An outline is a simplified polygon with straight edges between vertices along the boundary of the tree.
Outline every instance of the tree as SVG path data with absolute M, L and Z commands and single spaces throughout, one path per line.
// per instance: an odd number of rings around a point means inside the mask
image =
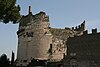
M 11 63 L 12 66 L 14 63 L 14 52 L 12 51 Z
M 9 23 L 9 21 L 13 22 L 14 23 L 18 23 L 18 21 L 20 18 L 20 11 L 19 13 L 20 9 L 19 4 L 17 7 L 16 2 L 16 0 L 0 0 L 0 21 L 4 23 Z
M 0 67 L 9 67 L 10 65 L 10 63 L 8 59 L 6 54 L 2 54 L 0 58 Z

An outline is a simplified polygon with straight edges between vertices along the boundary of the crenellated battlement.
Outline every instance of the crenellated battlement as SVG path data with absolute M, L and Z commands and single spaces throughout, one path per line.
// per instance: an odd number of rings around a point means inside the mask
M 37 21 L 45 22 L 49 22 L 49 16 L 46 15 L 44 11 L 43 13 L 41 10 L 41 12 L 35 15 L 29 14 L 25 16 L 22 16 L 21 20 L 20 21 L 20 25 L 18 26 L 28 26 L 26 25 L 30 22 L 34 22 L 33 23 Z M 29 19 L 30 19 L 30 20 L 29 21 Z
M 83 23 L 82 23 L 79 25 L 75 27 L 72 27 L 72 30 L 79 31 L 85 31 L 86 29 L 85 25 L 85 21 L 84 19 Z
M 92 33 L 88 33 L 88 30 L 85 30 L 83 33 L 83 35 L 89 35 L 87 34 L 94 35 L 99 33 L 98 31 L 97 33 L 97 28 L 93 29 L 92 28 Z
M 33 18 L 39 20 L 43 22 L 49 22 L 49 16 L 47 16 L 45 12 L 41 11 L 39 11 L 41 12 L 33 16 Z
M 30 24 L 37 23 L 37 25 L 39 21 L 41 23 L 44 22 L 49 22 L 49 18 L 48 14 L 47 16 L 45 12 L 41 11 L 38 13 L 34 15 L 32 14 L 31 10 L 31 6 L 29 6 L 29 14 L 25 16 L 22 16 L 21 20 L 20 18 L 20 24 L 19 25 L 20 27 L 23 26 L 21 27 L 28 26 L 29 22 Z

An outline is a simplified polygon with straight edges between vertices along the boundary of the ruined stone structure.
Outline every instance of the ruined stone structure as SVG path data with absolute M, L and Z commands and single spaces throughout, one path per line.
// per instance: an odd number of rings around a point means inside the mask
M 61 61 L 64 57 L 65 56 L 67 56 L 67 47 L 66 43 L 68 38 L 71 37 L 78 36 L 82 35 L 85 30 L 85 21 L 80 25 L 74 28 L 75 27 L 69 28 L 65 27 L 65 29 L 52 28 L 50 27 L 49 16 L 46 15 L 46 13 L 41 11 L 40 13 L 33 15 L 31 11 L 31 7 L 29 7 L 29 14 L 25 16 L 22 16 L 21 20 L 20 18 L 19 28 L 17 32 L 18 38 L 18 48 L 17 55 L 16 66 L 26 66 L 30 63 L 32 59 L 43 60 L 45 60 L 49 62 L 57 62 Z
M 92 29 L 92 33 L 88 34 L 88 31 L 86 31 L 82 34 L 84 35 L 79 36 L 75 36 L 75 37 L 68 38 L 67 44 L 68 52 L 67 50 L 68 55 L 65 57 L 67 58 L 63 60 L 65 60 L 65 67 L 100 67 L 100 32 L 98 33 L 97 34 L 97 29 Z

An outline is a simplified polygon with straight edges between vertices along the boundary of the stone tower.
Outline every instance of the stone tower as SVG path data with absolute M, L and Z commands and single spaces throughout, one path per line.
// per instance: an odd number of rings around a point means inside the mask
M 49 29 L 49 24 L 50 26 L 49 20 L 49 16 L 46 15 L 45 12 L 41 12 L 35 15 L 33 15 L 31 11 L 31 7 L 29 5 L 29 14 L 25 16 L 22 16 L 22 17 L 19 24 L 19 30 L 17 31 L 18 39 L 18 48 L 17 55 L 17 59 L 16 63 L 17 61 L 17 66 L 26 66 L 32 59 L 47 60 L 48 58 L 48 51 L 50 47 L 50 45 L 52 42 L 52 36 Z

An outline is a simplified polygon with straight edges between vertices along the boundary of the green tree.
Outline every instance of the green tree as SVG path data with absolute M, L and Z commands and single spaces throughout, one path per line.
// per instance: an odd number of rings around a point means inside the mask
M 10 61 L 8 59 L 6 54 L 2 54 L 0 57 L 0 67 L 9 67 L 10 65 Z
M 14 63 L 14 58 L 15 56 L 13 50 L 12 52 L 11 63 L 12 67 Z
M 0 0 L 0 21 L 4 23 L 9 23 L 9 21 L 13 22 L 14 23 L 18 23 L 18 21 L 20 18 L 20 11 L 19 13 L 20 9 L 19 4 L 17 7 L 16 2 L 16 0 Z

